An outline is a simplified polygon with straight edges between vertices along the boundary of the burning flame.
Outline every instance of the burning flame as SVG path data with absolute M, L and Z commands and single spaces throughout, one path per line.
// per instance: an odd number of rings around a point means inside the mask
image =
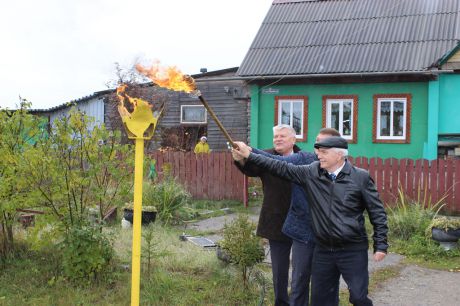
M 153 124 L 152 134 L 156 126 L 158 120 L 162 113 L 163 109 L 152 114 L 151 104 L 150 106 L 144 99 L 130 97 L 126 92 L 127 85 L 122 83 L 117 89 L 116 93 L 120 102 L 118 106 L 118 110 L 123 122 L 128 130 L 128 134 L 135 138 L 136 137 L 143 137 L 146 130 Z M 124 105 L 126 99 L 134 106 L 134 110 L 131 114 Z
M 190 93 L 199 95 L 194 79 L 190 76 L 182 73 L 178 68 L 174 66 L 170 67 L 160 67 L 159 62 L 155 62 L 149 69 L 139 64 L 138 63 L 135 67 L 138 72 L 146 76 L 159 86 L 175 91 L 183 91 L 187 93 Z

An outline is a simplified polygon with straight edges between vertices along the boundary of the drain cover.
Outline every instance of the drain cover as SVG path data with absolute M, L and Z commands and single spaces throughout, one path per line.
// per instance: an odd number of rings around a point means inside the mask
M 207 238 L 201 237 L 197 237 L 189 236 L 188 235 L 187 240 L 197 245 L 205 248 L 216 247 L 216 245 L 214 242 Z

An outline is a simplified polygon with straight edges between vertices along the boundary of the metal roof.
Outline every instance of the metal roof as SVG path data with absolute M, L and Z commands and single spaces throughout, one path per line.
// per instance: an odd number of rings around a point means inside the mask
M 459 18 L 460 0 L 289 0 L 274 0 L 255 38 L 236 75 L 243 76 L 294 75 L 338 73 L 409 72 L 424 71 L 435 64 L 447 53 L 458 45 L 460 37 Z

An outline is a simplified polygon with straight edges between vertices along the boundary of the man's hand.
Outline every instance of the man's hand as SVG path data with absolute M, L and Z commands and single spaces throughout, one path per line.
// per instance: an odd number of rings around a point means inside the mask
M 238 149 L 232 148 L 232 156 L 235 161 L 241 163 L 239 164 L 244 165 L 245 161 L 245 159 L 241 154 Z
M 245 143 L 241 142 L 234 142 L 238 147 L 237 149 L 233 148 L 232 151 L 232 155 L 234 159 L 234 160 L 239 161 L 243 159 L 248 157 L 250 153 L 250 147 L 248 147 Z
M 373 256 L 374 260 L 374 261 L 378 262 L 384 259 L 386 255 L 386 253 L 378 251 L 376 252 L 375 252 Z

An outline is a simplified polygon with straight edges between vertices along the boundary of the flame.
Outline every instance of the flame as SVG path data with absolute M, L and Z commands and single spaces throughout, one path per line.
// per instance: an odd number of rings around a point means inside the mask
M 140 73 L 146 76 L 159 86 L 175 91 L 183 91 L 187 93 L 197 93 L 197 88 L 194 79 L 190 76 L 182 73 L 178 68 L 174 66 L 170 67 L 161 67 L 158 62 L 155 62 L 149 69 L 139 64 L 136 64 L 135 69 Z
M 144 99 L 130 97 L 126 92 L 127 84 L 122 84 L 117 88 L 116 93 L 120 102 L 118 106 L 118 110 L 130 138 L 137 138 L 150 139 L 152 136 L 160 116 L 164 108 L 152 114 L 152 106 L 150 105 Z M 124 105 L 126 99 L 135 107 L 131 114 Z M 145 136 L 146 131 L 152 126 L 151 135 Z

